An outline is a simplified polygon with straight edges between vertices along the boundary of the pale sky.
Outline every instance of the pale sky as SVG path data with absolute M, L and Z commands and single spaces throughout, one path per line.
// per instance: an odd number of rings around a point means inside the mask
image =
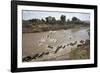
M 51 16 L 56 18 L 57 20 L 61 18 L 60 17 L 61 15 L 65 15 L 66 16 L 66 20 L 69 19 L 71 20 L 72 17 L 76 17 L 83 21 L 89 21 L 90 19 L 90 14 L 88 13 L 82 13 L 68 12 L 53 12 L 45 11 L 41 11 L 27 10 L 23 10 L 22 12 L 23 20 L 27 20 L 36 18 L 37 19 L 43 19 L 41 18 L 45 19 L 45 17 Z

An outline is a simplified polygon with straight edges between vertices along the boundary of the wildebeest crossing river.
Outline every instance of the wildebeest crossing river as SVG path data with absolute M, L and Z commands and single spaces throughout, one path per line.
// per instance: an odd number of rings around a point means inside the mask
M 48 31 L 44 32 L 30 33 L 23 33 L 22 36 L 22 57 L 24 58 L 23 61 L 43 61 L 58 60 L 65 60 L 69 59 L 69 54 L 73 48 L 76 48 L 78 46 L 82 46 L 77 44 L 84 43 L 85 40 L 89 40 L 90 39 L 88 33 L 88 31 L 86 31 L 90 28 L 86 27 L 81 27 L 83 28 L 79 27 L 81 28 L 76 28 L 64 30 L 62 29 L 63 30 Z M 27 60 L 24 59 L 27 58 Z

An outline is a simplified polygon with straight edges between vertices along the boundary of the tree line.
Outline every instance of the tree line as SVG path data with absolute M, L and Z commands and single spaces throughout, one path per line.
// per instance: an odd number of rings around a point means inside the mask
M 79 18 L 75 17 L 72 17 L 71 21 L 70 19 L 67 19 L 66 21 L 66 16 L 65 15 L 61 15 L 59 20 L 58 21 L 55 17 L 51 16 L 46 17 L 43 19 L 37 19 L 33 18 L 35 19 L 25 20 L 27 21 L 23 20 L 23 24 L 28 23 L 32 23 L 33 25 L 40 24 L 52 24 L 50 25 L 59 24 L 64 24 L 75 23 L 79 24 L 77 23 L 82 23 L 82 22 Z

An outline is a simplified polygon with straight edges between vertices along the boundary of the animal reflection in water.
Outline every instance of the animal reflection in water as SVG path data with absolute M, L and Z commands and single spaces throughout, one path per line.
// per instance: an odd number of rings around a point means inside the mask
M 81 40 L 79 41 L 75 41 L 65 45 L 61 45 L 57 46 L 54 52 L 49 52 L 51 51 L 38 53 L 32 56 L 27 56 L 22 59 L 23 62 L 29 62 L 33 60 L 35 60 L 39 58 L 43 58 L 41 57 L 51 54 L 49 53 L 56 54 L 58 53 L 60 49 L 64 49 L 69 46 L 73 46 L 76 45 L 77 47 L 81 47 L 81 46 L 90 44 L 90 40 L 87 40 L 83 41 L 85 40 Z M 48 48 L 52 50 L 54 49 L 54 47 L 49 45 L 48 44 Z M 79 43 L 78 44 L 78 42 L 79 42 Z

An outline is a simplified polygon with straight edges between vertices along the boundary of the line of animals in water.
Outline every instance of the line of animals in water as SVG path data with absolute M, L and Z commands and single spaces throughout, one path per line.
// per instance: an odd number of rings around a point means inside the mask
M 90 40 L 85 40 L 87 41 L 81 40 L 80 39 L 80 44 L 78 44 L 77 43 L 77 42 L 78 41 L 76 41 L 72 43 L 67 44 L 67 45 L 63 45 L 57 46 L 56 50 L 54 52 L 55 55 L 60 49 L 65 49 L 66 47 L 67 46 L 72 46 L 76 45 L 77 44 L 77 45 L 77 47 L 80 47 L 84 45 L 88 45 L 90 42 Z M 43 52 L 39 54 L 40 53 L 38 53 L 33 56 L 27 56 L 22 59 L 23 62 L 28 62 L 34 59 L 41 58 L 45 55 L 49 55 L 51 53 L 49 52 Z M 48 48 L 53 49 L 55 47 L 48 45 Z

